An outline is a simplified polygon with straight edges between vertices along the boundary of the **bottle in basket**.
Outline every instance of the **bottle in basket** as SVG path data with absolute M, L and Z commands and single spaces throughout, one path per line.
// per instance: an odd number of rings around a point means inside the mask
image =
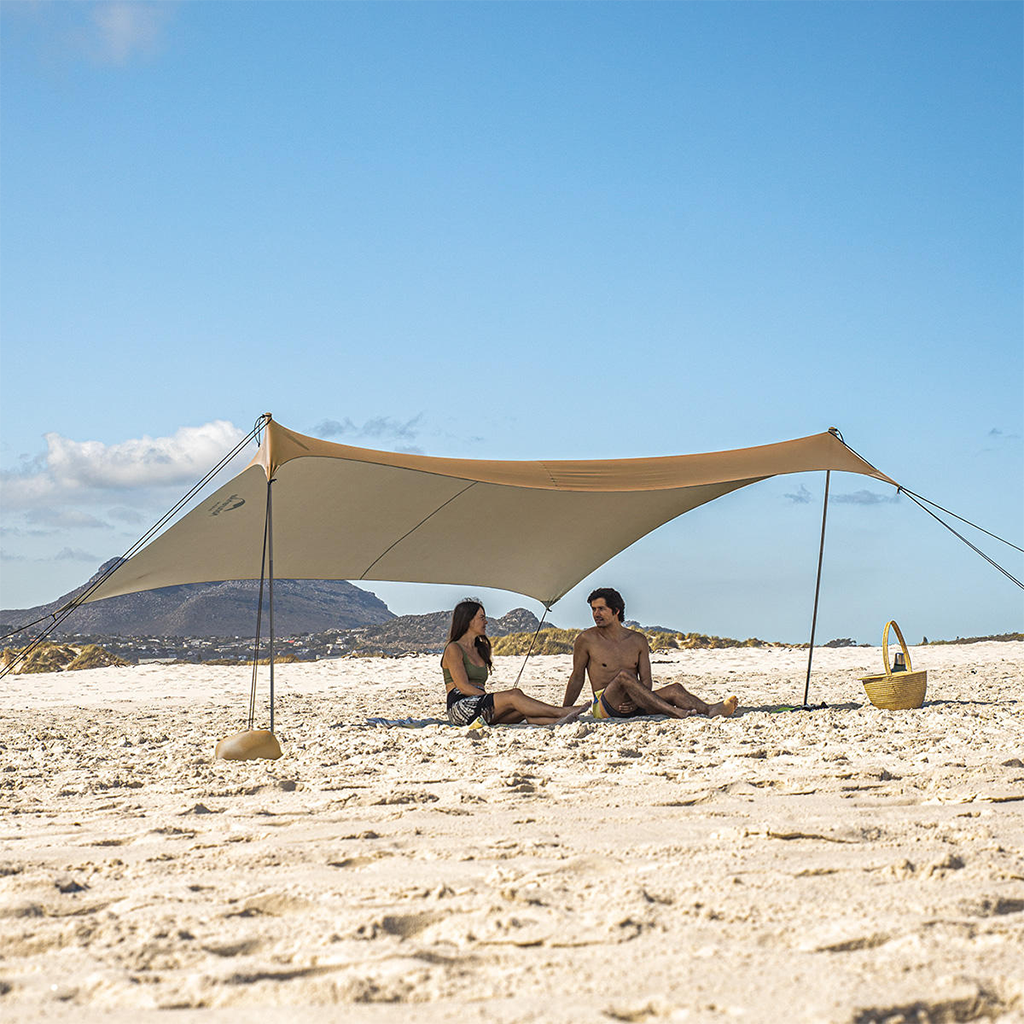
M 898 625 L 891 619 L 885 626 L 882 636 L 882 665 L 885 670 L 885 675 L 870 675 L 860 678 L 867 696 L 875 707 L 885 710 L 909 710 L 923 705 L 926 688 L 927 672 L 923 670 L 914 671 L 911 666 L 911 656 Z M 890 668 L 888 637 L 890 629 L 894 629 L 902 650 L 895 654 Z

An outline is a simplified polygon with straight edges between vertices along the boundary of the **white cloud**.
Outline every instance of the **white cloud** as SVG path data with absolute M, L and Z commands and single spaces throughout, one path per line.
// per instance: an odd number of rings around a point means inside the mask
M 989 431 L 987 436 L 995 440 L 1009 441 L 1016 440 L 1020 440 L 1021 434 L 1014 432 L 1007 432 L 995 427 Z
M 865 489 L 854 492 L 835 495 L 832 500 L 837 502 L 865 506 L 894 503 L 899 503 L 899 492 L 894 492 L 890 495 L 885 495 Z
M 41 2 L 29 2 L 4 4 L 4 19 L 18 18 L 26 39 L 32 42 L 44 67 L 51 69 L 86 58 L 95 64 L 123 66 L 140 57 L 148 57 L 158 52 L 165 36 L 167 26 L 179 5 L 171 0 L 147 2 L 140 0 L 78 0 L 59 2 Z
M 134 525 L 147 521 L 147 517 L 137 510 L 124 507 L 116 507 L 108 510 L 107 515 L 112 519 Z
M 423 416 L 422 412 L 408 420 L 402 421 L 389 416 L 375 417 L 366 421 L 360 426 L 347 417 L 342 421 L 325 420 L 316 425 L 313 429 L 316 436 L 327 438 L 341 436 L 398 442 L 410 442 L 416 440 L 420 432 Z
M 110 529 L 111 525 L 86 512 L 71 508 L 45 508 L 30 509 L 25 515 L 26 522 L 49 527 L 70 528 L 95 528 Z
M 895 503 L 899 502 L 899 494 L 894 492 L 891 496 L 881 494 L 865 489 L 854 492 L 833 494 L 830 498 L 830 502 L 867 506 L 872 506 L 882 504 Z M 817 500 L 802 483 L 796 493 L 786 493 L 782 496 L 793 504 L 807 504 Z
M 202 477 L 234 447 L 244 434 L 228 421 L 219 420 L 197 427 L 182 427 L 170 437 L 132 439 L 109 445 L 96 441 L 76 441 L 56 433 L 46 434 L 47 452 L 42 459 L 35 459 L 19 471 L 0 473 L 3 505 L 8 508 L 38 508 L 63 502 L 108 501 L 112 492 L 126 493 L 153 487 L 192 484 Z M 36 519 L 45 514 L 41 509 Z
M 783 496 L 789 501 L 794 504 L 806 504 L 811 502 L 812 496 L 805 486 L 801 484 L 799 490 L 793 493 L 785 493 Z
M 169 4 L 125 2 L 116 1 L 96 4 L 91 13 L 91 19 L 95 33 L 93 48 L 95 57 L 102 62 L 121 65 L 137 54 L 152 54 L 160 40 L 169 10 Z
M 68 547 L 63 547 L 54 557 L 55 560 L 64 560 L 90 562 L 99 562 L 98 556 L 81 550 Z

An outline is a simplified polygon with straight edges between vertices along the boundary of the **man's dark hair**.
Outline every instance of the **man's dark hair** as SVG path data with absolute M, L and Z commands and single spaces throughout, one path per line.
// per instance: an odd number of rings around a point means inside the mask
M 624 618 L 625 605 L 624 600 L 617 590 L 610 588 L 597 588 L 587 598 L 588 606 L 598 599 L 603 599 L 607 605 L 617 616 L 621 623 Z

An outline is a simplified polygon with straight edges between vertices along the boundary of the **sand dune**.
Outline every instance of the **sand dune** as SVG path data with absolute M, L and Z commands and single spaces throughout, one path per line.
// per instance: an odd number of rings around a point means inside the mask
M 1024 752 L 1023 643 L 985 644 L 913 650 L 915 668 L 929 669 L 928 703 L 919 711 L 881 712 L 866 702 L 857 677 L 881 665 L 878 648 L 816 651 L 812 698 L 831 705 L 814 713 L 772 713 L 802 698 L 806 652 L 782 648 L 658 653 L 654 673 L 712 698 L 738 692 L 742 709 L 733 719 L 594 723 L 589 717 L 562 728 L 502 727 L 472 734 L 440 724 L 415 729 L 370 727 L 366 717 L 440 717 L 443 705 L 436 657 L 282 665 L 277 672 L 277 732 L 286 754 L 277 762 L 214 762 L 215 741 L 245 725 L 249 673 L 238 668 L 155 665 L 4 679 L 0 758 L 0 1015 L 5 1020 L 234 1021 L 258 1007 L 260 1021 L 311 1020 L 434 1022 L 748 1021 L 833 1022 L 1024 1020 Z M 569 657 L 533 658 L 521 683 L 531 694 L 560 703 Z M 498 687 L 514 680 L 519 660 L 499 659 Z

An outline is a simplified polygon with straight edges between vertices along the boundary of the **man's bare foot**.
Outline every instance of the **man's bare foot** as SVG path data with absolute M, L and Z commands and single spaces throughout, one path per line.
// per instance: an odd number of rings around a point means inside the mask
M 733 715 L 737 708 L 738 704 L 738 696 L 731 695 L 723 701 L 709 706 L 708 717 L 727 717 Z

